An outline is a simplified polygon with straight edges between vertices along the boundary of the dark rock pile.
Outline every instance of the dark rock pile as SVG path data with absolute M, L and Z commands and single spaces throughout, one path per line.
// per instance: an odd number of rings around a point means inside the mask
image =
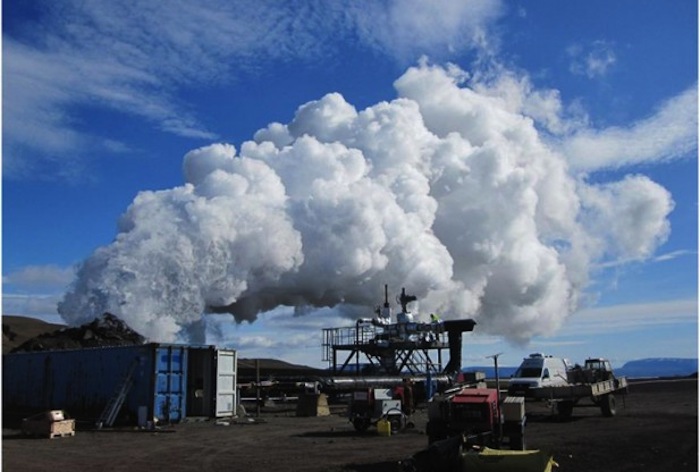
M 129 327 L 126 323 L 110 313 L 105 313 L 91 322 L 77 327 L 61 329 L 50 333 L 46 333 L 30 339 L 10 352 L 18 352 L 75 349 L 111 346 L 134 345 L 144 344 L 147 340 Z

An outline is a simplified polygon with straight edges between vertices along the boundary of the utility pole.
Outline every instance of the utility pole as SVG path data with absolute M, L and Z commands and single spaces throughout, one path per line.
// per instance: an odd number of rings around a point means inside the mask
M 256 417 L 260 417 L 261 407 L 261 403 L 260 380 L 260 361 L 256 357 L 255 361 L 256 379 Z
M 495 375 L 497 396 L 497 405 L 498 427 L 498 437 L 499 445 L 502 440 L 502 428 L 501 405 L 500 382 L 498 366 L 498 357 L 503 353 L 499 353 L 486 357 L 489 358 L 493 358 L 494 360 Z

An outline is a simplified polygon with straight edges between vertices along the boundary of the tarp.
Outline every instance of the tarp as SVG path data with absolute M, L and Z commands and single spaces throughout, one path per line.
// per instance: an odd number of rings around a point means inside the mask
M 551 472 L 556 463 L 551 455 L 539 450 L 520 451 L 508 450 L 498 450 L 487 448 L 477 451 L 469 451 L 462 454 L 461 461 L 461 471 L 466 472 L 511 472 L 515 471 L 520 472 Z

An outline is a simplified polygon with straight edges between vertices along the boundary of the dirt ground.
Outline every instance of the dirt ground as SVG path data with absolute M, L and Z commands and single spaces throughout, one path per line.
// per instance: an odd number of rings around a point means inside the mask
M 419 410 L 413 417 L 415 428 L 390 437 L 380 437 L 374 430 L 358 435 L 337 408 L 330 417 L 297 418 L 292 410 L 279 408 L 276 412 L 266 411 L 258 418 L 239 419 L 227 426 L 208 421 L 182 423 L 157 432 L 142 432 L 128 428 L 109 431 L 90 431 L 79 425 L 75 437 L 48 439 L 25 438 L 3 420 L 2 466 L 5 471 L 126 471 L 131 472 L 159 470 L 178 471 L 220 471 L 229 470 L 370 472 L 398 470 L 396 464 L 427 446 L 425 409 Z M 698 408 L 697 379 L 633 383 L 625 399 L 618 398 L 618 414 L 612 418 L 604 418 L 597 408 L 575 408 L 571 422 L 556 421 L 544 406 L 528 404 L 528 423 L 526 434 L 527 448 L 547 450 L 559 464 L 559 471 L 576 472 L 607 471 L 698 471 Z

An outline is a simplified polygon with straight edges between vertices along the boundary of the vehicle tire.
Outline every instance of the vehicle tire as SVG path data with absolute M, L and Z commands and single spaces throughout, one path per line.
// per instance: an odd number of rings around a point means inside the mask
M 574 405 L 573 401 L 561 401 L 557 403 L 557 412 L 559 419 L 564 420 L 570 420 L 572 416 Z
M 616 412 L 616 402 L 615 398 L 613 394 L 605 394 L 601 399 L 601 409 L 603 416 L 607 417 L 611 417 L 615 416 Z
M 386 419 L 390 422 L 391 428 L 391 434 L 395 434 L 399 432 L 404 429 L 405 424 L 403 415 L 391 415 Z
M 360 432 L 364 432 L 369 428 L 370 424 L 370 423 L 369 419 L 360 417 L 358 417 L 353 420 L 353 425 L 356 431 Z

